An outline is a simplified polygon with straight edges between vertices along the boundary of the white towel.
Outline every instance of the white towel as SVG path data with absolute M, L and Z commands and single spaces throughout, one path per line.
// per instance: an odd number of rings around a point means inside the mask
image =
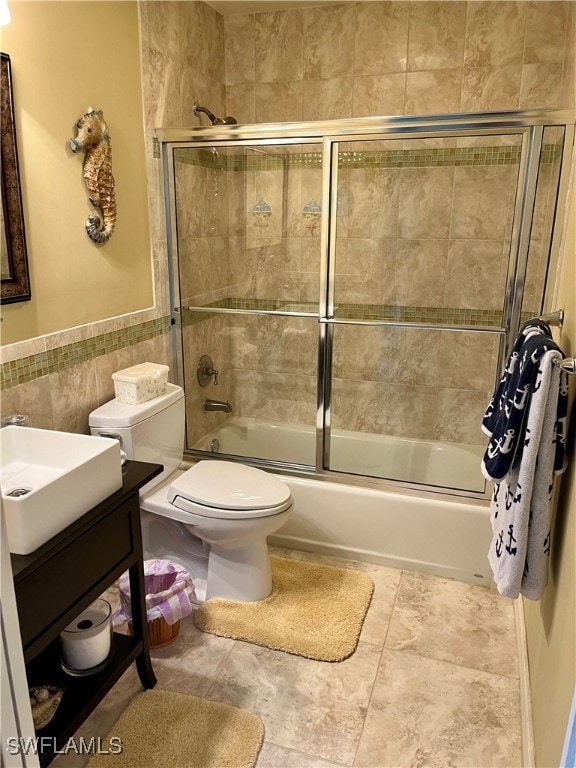
M 561 370 L 552 362 L 563 357 L 558 350 L 550 350 L 544 354 L 539 364 L 541 377 L 539 386 L 532 391 L 523 445 L 520 458 L 501 481 L 495 485 L 491 506 L 491 516 L 493 535 L 488 557 L 498 591 L 504 596 L 515 598 L 521 593 L 531 599 L 539 599 L 546 585 L 550 545 L 550 501 L 555 451 L 556 420 Z
M 553 478 L 557 409 L 557 395 L 559 390 L 561 373 L 560 368 L 551 363 L 548 398 L 546 402 L 541 436 L 536 465 L 530 510 L 530 517 L 525 566 L 521 586 L 521 593 L 529 599 L 539 600 L 547 584 L 550 547 L 551 521 L 551 502 L 553 486 Z M 558 359 L 558 353 L 551 352 L 552 360 Z M 545 358 L 543 365 L 547 364 Z

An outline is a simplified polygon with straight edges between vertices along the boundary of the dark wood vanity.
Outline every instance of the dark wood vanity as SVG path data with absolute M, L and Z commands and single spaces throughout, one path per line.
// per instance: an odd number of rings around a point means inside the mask
M 139 489 L 162 471 L 162 465 L 127 461 L 123 469 L 123 487 L 29 555 L 11 555 L 11 559 L 22 642 L 29 686 L 54 685 L 65 689 L 62 700 L 51 722 L 36 734 L 45 738 L 40 759 L 41 766 L 47 765 L 132 663 L 136 662 L 139 677 L 144 688 L 152 688 L 157 683 L 150 660 L 147 629 L 139 500 Z M 66 674 L 60 666 L 59 633 L 128 569 L 129 571 L 132 608 L 132 636 L 113 633 L 113 656 L 106 668 L 95 674 L 77 677 Z

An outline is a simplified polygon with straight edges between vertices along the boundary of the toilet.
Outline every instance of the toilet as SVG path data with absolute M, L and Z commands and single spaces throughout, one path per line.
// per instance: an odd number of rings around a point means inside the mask
M 128 459 L 164 464 L 164 471 L 140 490 L 140 498 L 145 556 L 171 558 L 191 571 L 193 578 L 207 552 L 206 598 L 219 597 L 240 601 L 254 601 L 266 598 L 272 591 L 272 580 L 266 538 L 285 523 L 294 504 L 288 486 L 274 475 L 239 463 L 216 460 L 202 460 L 186 470 L 182 469 L 185 420 L 184 392 L 180 387 L 168 383 L 165 394 L 138 405 L 123 404 L 114 399 L 95 410 L 89 416 L 90 433 L 118 438 Z

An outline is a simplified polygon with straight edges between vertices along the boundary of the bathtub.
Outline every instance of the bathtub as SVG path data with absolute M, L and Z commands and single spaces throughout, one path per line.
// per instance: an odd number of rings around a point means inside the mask
M 295 502 L 294 511 L 285 525 L 269 540 L 271 544 L 318 552 L 446 577 L 474 584 L 490 584 L 491 574 L 486 557 L 491 537 L 488 500 L 391 488 L 374 488 L 322 478 L 295 477 L 283 474 L 278 476 L 289 485 Z M 482 446 L 412 440 L 387 436 L 332 430 L 331 467 L 337 471 L 392 479 L 449 489 L 458 488 L 481 493 L 485 484 L 479 470 Z M 315 429 L 306 426 L 234 416 L 196 443 L 194 449 L 279 461 L 315 465 Z

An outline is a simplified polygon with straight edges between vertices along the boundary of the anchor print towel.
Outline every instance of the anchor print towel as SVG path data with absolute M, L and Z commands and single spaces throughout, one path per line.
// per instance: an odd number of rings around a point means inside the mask
M 483 471 L 487 478 L 496 481 L 490 507 L 493 535 L 488 557 L 498 590 L 504 596 L 515 598 L 521 593 L 533 601 L 540 598 L 547 582 L 550 547 L 550 507 L 553 474 L 562 472 L 565 467 L 564 456 L 568 385 L 567 374 L 552 363 L 564 355 L 546 334 L 530 334 L 518 348 L 516 376 L 511 375 L 506 397 L 502 399 L 504 417 L 493 421 L 495 430 L 484 458 Z M 499 474 L 506 464 L 508 468 L 504 475 L 489 475 L 488 467 L 493 466 Z M 514 434 L 504 439 L 507 429 L 514 429 Z M 531 384 L 524 392 L 526 380 Z M 521 411 L 521 418 L 513 411 Z M 516 389 L 510 389 L 514 380 Z
M 526 431 L 526 426 L 532 395 L 540 389 L 542 372 L 541 361 L 546 352 L 553 350 L 557 352 L 559 359 L 564 355 L 548 334 L 542 333 L 536 328 L 528 327 L 524 336 L 521 330 L 515 344 L 495 393 L 491 399 L 482 423 L 482 430 L 491 438 L 482 461 L 481 467 L 484 477 L 489 480 L 500 480 L 504 478 L 517 460 L 520 460 Z M 558 399 L 558 429 L 566 430 L 567 393 Z M 564 440 L 557 439 L 554 471 L 560 471 L 564 463 Z M 567 373 L 563 377 L 567 383 Z
M 514 391 L 511 378 L 519 373 L 518 361 L 522 346 L 529 337 L 539 333 L 551 339 L 552 337 L 549 325 L 537 319 L 528 321 L 520 328 L 511 353 L 495 392 L 491 399 L 482 423 L 482 431 L 489 436 L 493 434 L 505 408 L 509 394 Z

